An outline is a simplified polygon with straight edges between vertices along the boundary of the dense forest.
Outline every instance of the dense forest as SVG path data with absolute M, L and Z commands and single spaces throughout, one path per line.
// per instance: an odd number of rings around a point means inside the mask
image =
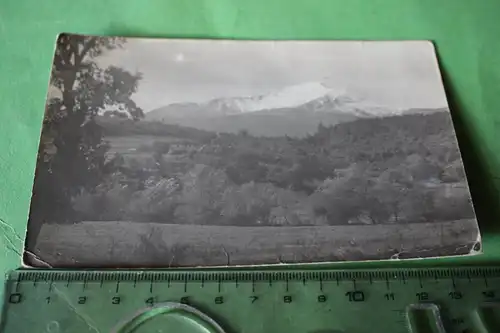
M 72 206 L 76 220 L 104 221 L 109 220 L 190 224 L 256 226 L 275 225 L 290 226 L 437 222 L 473 218 L 473 213 L 460 156 L 448 112 L 437 112 L 426 114 L 412 114 L 379 118 L 365 118 L 330 126 L 319 125 L 316 132 L 303 138 L 285 137 L 256 137 L 243 130 L 236 134 L 210 132 L 192 128 L 107 115 L 96 120 L 109 147 L 106 156 L 107 175 L 100 184 L 73 197 Z M 126 149 L 114 148 L 128 141 Z

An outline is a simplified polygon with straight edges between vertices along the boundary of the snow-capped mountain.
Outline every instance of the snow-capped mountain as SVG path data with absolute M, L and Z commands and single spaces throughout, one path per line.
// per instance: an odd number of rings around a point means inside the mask
M 190 117 L 195 115 L 201 117 L 226 116 L 252 112 L 266 111 L 280 109 L 290 109 L 305 107 L 308 111 L 319 112 L 347 113 L 358 117 L 375 116 L 382 116 L 392 114 L 398 114 L 402 111 L 367 102 L 349 95 L 343 90 L 337 90 L 330 88 L 319 82 L 310 82 L 291 86 L 264 95 L 240 97 L 217 98 L 204 103 L 176 103 L 146 113 L 149 119 L 160 120 L 165 117 L 170 118 L 179 118 Z
M 245 97 L 221 98 L 215 99 L 208 102 L 207 106 L 215 109 L 221 112 L 233 114 L 248 112 L 254 112 L 266 110 L 289 108 L 299 107 L 312 101 L 326 97 L 332 100 L 342 96 L 343 92 L 335 92 L 320 83 L 312 82 L 286 87 L 280 90 L 264 95 Z
M 380 117 L 419 112 L 421 111 L 399 109 L 378 105 L 356 97 L 343 90 L 332 89 L 319 82 L 311 82 L 298 85 L 290 86 L 280 90 L 257 96 L 218 98 L 202 103 L 175 103 L 146 113 L 146 120 L 157 121 L 216 132 L 238 132 L 244 130 L 254 135 L 263 136 L 295 136 L 299 137 L 315 133 L 320 123 L 327 126 L 369 117 Z

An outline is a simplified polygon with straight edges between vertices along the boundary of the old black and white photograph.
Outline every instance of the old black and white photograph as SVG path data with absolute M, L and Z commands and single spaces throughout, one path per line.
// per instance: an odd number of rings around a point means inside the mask
M 25 247 L 26 266 L 75 267 L 183 267 L 282 264 L 438 257 L 480 253 L 480 236 L 453 123 L 433 46 L 429 41 L 249 41 L 121 38 L 63 34 L 57 39 L 38 153 Z

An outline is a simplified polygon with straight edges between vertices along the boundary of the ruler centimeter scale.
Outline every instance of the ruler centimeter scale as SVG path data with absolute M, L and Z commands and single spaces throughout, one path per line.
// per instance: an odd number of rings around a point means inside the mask
M 7 279 L 1 329 L 4 333 L 41 332 L 55 333 L 72 332 L 160 332 L 263 333 L 267 332 L 312 333 L 405 333 L 487 333 L 500 332 L 500 267 L 485 267 L 432 268 L 424 269 L 320 270 L 214 270 L 126 271 L 122 270 L 94 271 L 22 270 L 12 272 Z

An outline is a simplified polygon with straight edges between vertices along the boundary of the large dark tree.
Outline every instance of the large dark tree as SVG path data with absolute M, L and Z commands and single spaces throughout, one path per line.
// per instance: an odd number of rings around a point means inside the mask
M 64 34 L 58 37 L 52 71 L 49 97 L 46 108 L 37 163 L 29 221 L 29 229 L 26 246 L 28 250 L 33 251 L 42 225 L 46 223 L 67 223 L 79 220 L 72 210 L 71 201 L 75 195 L 84 190 L 90 190 L 100 183 L 110 168 L 110 163 L 106 162 L 105 155 L 108 148 L 103 140 L 103 134 L 100 127 L 95 121 L 96 116 L 108 109 L 123 113 L 134 119 L 143 118 L 143 111 L 131 100 L 131 95 L 136 91 L 140 77 L 139 73 L 133 74 L 121 68 L 111 66 L 107 67 L 100 65 L 99 58 L 104 53 L 121 47 L 126 41 L 122 38 L 105 38 Z

